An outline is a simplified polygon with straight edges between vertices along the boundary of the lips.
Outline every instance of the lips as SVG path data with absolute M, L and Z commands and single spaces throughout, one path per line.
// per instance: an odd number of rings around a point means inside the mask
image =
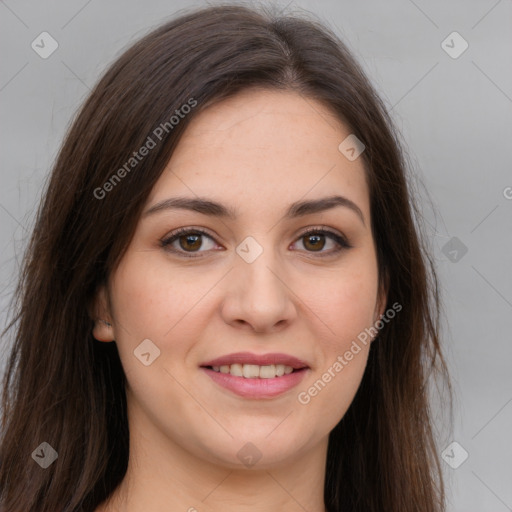
M 200 365 L 202 371 L 219 386 L 237 395 L 247 399 L 270 399 L 280 396 L 298 385 L 310 371 L 309 364 L 293 356 L 278 353 L 259 355 L 246 352 L 241 352 L 224 356 L 205 362 Z
M 240 352 L 222 356 L 217 358 L 200 364 L 201 367 L 217 367 L 236 364 L 245 365 L 255 365 L 259 366 L 280 365 L 289 366 L 295 370 L 299 370 L 305 368 L 309 368 L 309 365 L 304 361 L 290 355 L 279 353 L 274 353 L 259 355 L 246 352 Z

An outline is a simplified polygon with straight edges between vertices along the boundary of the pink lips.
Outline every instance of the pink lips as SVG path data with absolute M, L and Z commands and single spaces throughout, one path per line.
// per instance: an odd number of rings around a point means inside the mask
M 309 369 L 308 364 L 295 357 L 284 354 L 277 353 L 262 355 L 258 355 L 244 352 L 223 356 L 201 364 L 201 370 L 205 372 L 211 379 L 222 387 L 242 397 L 257 399 L 272 398 L 284 393 L 299 384 L 305 376 Z M 252 364 L 262 366 L 274 364 L 280 364 L 294 368 L 293 372 L 282 376 L 268 379 L 239 377 L 228 374 L 217 372 L 207 367 L 237 364 Z
M 308 368 L 308 364 L 305 362 L 295 357 L 286 354 L 278 353 L 273 353 L 261 355 L 258 355 L 247 352 L 239 352 L 220 357 L 210 361 L 201 364 L 200 367 L 213 366 L 218 366 L 236 364 L 252 364 L 261 366 L 275 364 L 282 364 L 288 366 L 290 366 L 295 369 Z

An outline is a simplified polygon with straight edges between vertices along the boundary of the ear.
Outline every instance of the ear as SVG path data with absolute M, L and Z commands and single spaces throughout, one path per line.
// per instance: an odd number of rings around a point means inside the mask
M 384 315 L 388 297 L 389 285 L 389 277 L 386 272 L 379 284 L 379 288 L 374 315 L 374 323 L 376 322 Z
M 115 341 L 114 329 L 107 289 L 105 285 L 102 285 L 97 291 L 89 310 L 89 315 L 94 321 L 94 326 L 92 332 L 94 338 L 99 341 L 106 342 Z

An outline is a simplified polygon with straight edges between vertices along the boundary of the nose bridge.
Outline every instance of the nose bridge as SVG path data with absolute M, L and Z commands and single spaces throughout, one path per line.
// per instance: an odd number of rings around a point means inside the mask
M 274 249 L 268 244 L 264 247 L 252 237 L 247 237 L 236 249 L 238 256 L 235 270 L 245 293 L 250 293 L 255 296 L 265 297 L 269 299 L 273 296 L 283 293 L 281 281 L 275 275 L 281 267 Z
M 271 329 L 277 324 L 289 319 L 293 316 L 294 308 L 290 289 L 284 284 L 287 278 L 283 275 L 284 271 L 277 254 L 271 247 L 265 247 L 252 237 L 247 237 L 236 249 L 237 255 L 224 310 L 225 320 L 231 322 L 242 322 L 251 324 L 254 329 L 259 330 Z

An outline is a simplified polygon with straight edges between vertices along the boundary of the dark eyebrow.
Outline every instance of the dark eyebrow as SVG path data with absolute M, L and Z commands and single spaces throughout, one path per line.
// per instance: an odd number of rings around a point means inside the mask
M 157 203 L 144 212 L 144 216 L 169 209 L 180 209 L 189 210 L 206 215 L 235 220 L 237 216 L 237 209 L 230 208 L 218 203 L 205 198 L 174 197 L 163 200 Z M 357 214 L 365 226 L 365 221 L 364 216 L 360 208 L 352 201 L 342 196 L 336 195 L 324 198 L 306 201 L 300 201 L 292 203 L 285 214 L 284 218 L 291 219 L 328 210 L 340 206 L 348 208 Z
M 300 201 L 293 203 L 285 214 L 285 218 L 289 219 L 325 211 L 340 206 L 345 207 L 355 212 L 365 226 L 365 221 L 364 216 L 361 210 L 354 202 L 343 196 L 336 195 L 329 197 L 307 201 Z

